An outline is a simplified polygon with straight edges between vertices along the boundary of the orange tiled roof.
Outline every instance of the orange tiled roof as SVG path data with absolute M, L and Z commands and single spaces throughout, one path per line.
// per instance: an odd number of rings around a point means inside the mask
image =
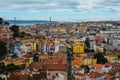
M 65 67 L 68 67 L 64 64 L 48 64 L 44 66 L 44 69 L 49 70 L 60 70 L 64 71 L 68 68 Z
M 67 42 L 73 42 L 77 39 L 73 38 L 72 39 L 68 39 Z
M 18 39 L 23 40 L 33 39 L 35 38 L 20 38 Z
M 89 76 L 92 78 L 95 78 L 99 76 L 101 74 L 97 72 L 90 72 Z
M 79 70 L 79 71 L 84 69 L 82 68 L 77 68 L 74 70 Z
M 13 77 L 14 76 L 17 75 L 20 75 L 20 73 L 21 72 L 16 71 L 12 72 Z
M 109 67 L 113 65 L 112 63 L 108 63 L 104 65 L 107 67 Z
M 61 59 L 61 63 L 63 64 L 67 64 L 67 61 L 65 59 Z
M 49 63 L 55 63 L 62 64 L 61 59 L 44 59 L 44 62 Z
M 20 75 L 20 80 L 28 80 L 29 76 L 27 75 Z
M 105 79 L 109 79 L 113 77 L 109 74 L 105 74 Z
M 72 65 L 79 65 L 84 62 L 80 59 L 75 59 L 72 61 Z
M 60 46 L 60 48 L 66 48 L 66 46 Z
M 99 69 L 103 68 L 104 65 L 102 64 L 91 64 L 90 66 L 94 67 L 95 69 Z
M 0 28 L 0 33 L 3 32 L 2 28 L 1 30 Z
M 33 68 L 38 67 L 43 67 L 44 66 L 44 62 L 38 62 L 31 64 L 32 69 Z
M 33 56 L 30 54 L 26 54 L 22 56 L 25 58 L 29 58 Z
M 85 77 L 85 74 L 78 73 L 73 76 Z
M 116 80 L 120 80 L 120 76 L 118 76 Z
M 50 56 L 47 54 L 38 54 L 41 56 Z
M 112 54 L 107 56 L 111 57 L 116 57 L 116 55 L 114 54 Z
M 58 52 L 53 55 L 57 56 L 64 56 L 68 55 L 64 52 Z

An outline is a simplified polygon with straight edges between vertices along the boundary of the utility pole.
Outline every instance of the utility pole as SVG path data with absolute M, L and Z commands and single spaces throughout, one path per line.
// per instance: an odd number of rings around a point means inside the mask
M 14 17 L 14 25 L 16 25 L 16 17 Z
M 50 24 L 52 19 L 50 16 Z
M 67 80 L 73 80 L 72 77 L 72 71 L 71 73 L 72 69 L 71 64 L 73 57 L 73 53 L 71 48 L 67 48 Z

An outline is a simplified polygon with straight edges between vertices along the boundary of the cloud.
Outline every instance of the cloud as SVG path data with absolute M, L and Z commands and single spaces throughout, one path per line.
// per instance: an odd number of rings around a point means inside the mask
M 120 12 L 120 7 L 119 9 L 120 4 L 120 0 L 68 0 L 70 1 L 66 0 L 0 0 L 1 5 L 0 6 L 0 11 L 27 11 L 25 12 L 34 11 L 32 12 L 36 11 L 34 12 L 38 11 L 38 12 L 43 10 L 56 11 L 65 12 L 63 11 L 70 12 L 84 12 L 88 11 L 88 12 L 92 11 L 93 12 L 97 11 L 106 12 L 110 12 L 114 11 L 116 12 Z

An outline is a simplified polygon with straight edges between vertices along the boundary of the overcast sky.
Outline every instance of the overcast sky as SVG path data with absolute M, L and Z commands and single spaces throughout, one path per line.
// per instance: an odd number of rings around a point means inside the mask
M 14 19 L 15 16 L 17 18 L 15 19 L 28 20 L 49 20 L 49 17 L 52 17 L 52 20 L 65 21 L 78 21 L 95 20 L 119 20 L 120 18 L 120 0 L 0 0 L 0 17 L 3 17 L 5 19 Z

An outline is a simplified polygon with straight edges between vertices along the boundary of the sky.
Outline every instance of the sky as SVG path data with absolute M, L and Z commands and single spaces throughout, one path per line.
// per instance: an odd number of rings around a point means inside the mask
M 120 0 L 0 0 L 0 17 L 1 17 L 6 20 L 10 20 L 14 19 L 15 16 L 17 20 L 49 20 L 50 16 L 51 17 L 53 21 L 89 21 L 109 20 L 120 20 Z

